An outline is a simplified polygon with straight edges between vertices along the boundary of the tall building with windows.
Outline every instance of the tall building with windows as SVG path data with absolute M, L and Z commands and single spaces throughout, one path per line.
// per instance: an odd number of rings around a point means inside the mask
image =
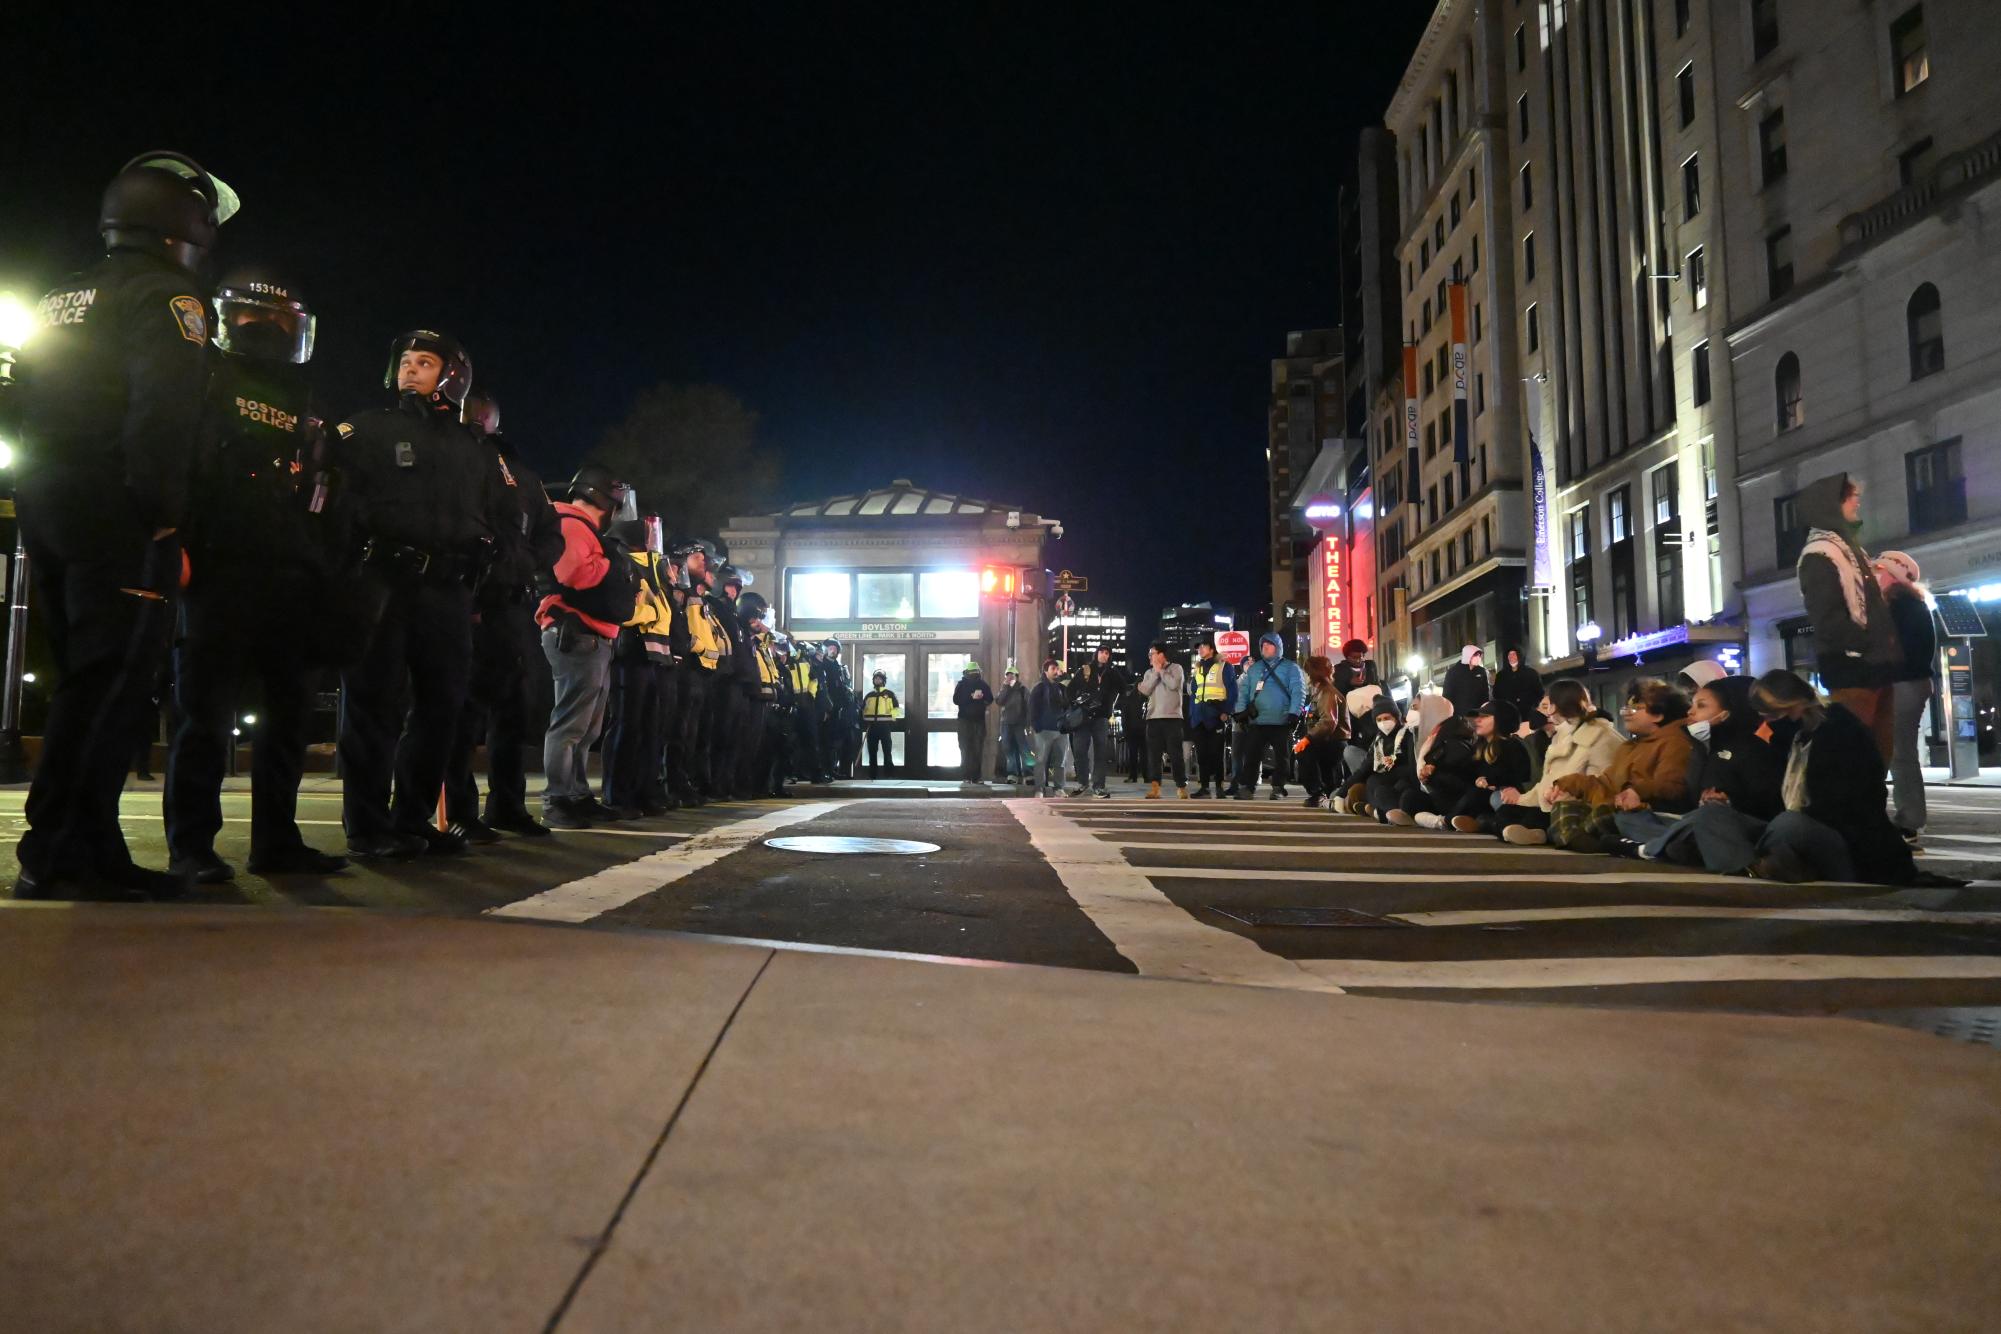
M 1284 357 L 1272 360 L 1267 443 L 1271 622 L 1286 635 L 1304 636 L 1310 599 L 1309 560 L 1316 538 L 1295 516 L 1293 502 L 1303 479 L 1318 457 L 1323 441 L 1341 439 L 1345 396 L 1343 375 L 1342 332 L 1338 328 L 1289 332 Z
M 1127 669 L 1144 665 L 1144 654 L 1135 654 L 1129 639 L 1127 617 L 1124 612 L 1106 611 L 1094 606 L 1081 606 L 1071 615 L 1056 614 L 1048 621 L 1046 653 L 1061 662 L 1067 670 L 1091 658 L 1100 647 L 1111 650 L 1113 663 Z M 1031 684 L 1040 679 L 1041 661 L 1020 663 L 1024 684 Z
M 1511 387 L 1522 396 L 1530 482 L 1531 594 L 1527 602 L 1529 641 L 1546 671 L 1593 665 L 1625 675 L 1669 674 L 1695 657 L 1727 655 L 1744 641 L 1734 596 L 1735 507 L 1727 503 L 1731 452 L 1724 343 L 1729 269 L 1720 255 L 1725 197 L 1719 169 L 1719 95 L 1711 59 L 1709 7 L 1697 0 L 1648 5 L 1594 6 L 1550 1 L 1495 6 L 1502 28 L 1503 108 L 1513 229 L 1506 239 L 1518 278 L 1513 321 L 1518 355 Z
M 1384 573 L 1379 601 L 1387 647 L 1432 662 L 1456 659 L 1462 644 L 1519 644 L 1528 532 L 1519 400 L 1506 382 L 1516 373 L 1517 319 L 1514 207 L 1505 134 L 1502 5 L 1470 0 L 1440 0 L 1385 116 L 1396 146 L 1399 231 L 1397 245 L 1404 352 L 1395 447 L 1378 449 L 1378 559 Z
M 1991 633 L 2001 629 L 2001 381 L 2001 80 L 2001 23 L 1988 0 L 1874 0 L 1826 6 L 1795 0 L 1713 0 L 1710 33 L 1718 79 L 1722 188 L 1731 202 L 1726 241 L 1732 281 L 1726 334 L 1742 513 L 1744 582 L 1754 668 L 1814 666 L 1813 647 L 1793 568 L 1804 534 L 1792 499 L 1803 486 L 1838 471 L 1863 483 L 1864 545 L 1911 552 L 1936 591 L 1974 591 L 1985 601 Z M 1988 707 L 2001 680 L 1995 648 L 1983 646 L 1975 664 Z

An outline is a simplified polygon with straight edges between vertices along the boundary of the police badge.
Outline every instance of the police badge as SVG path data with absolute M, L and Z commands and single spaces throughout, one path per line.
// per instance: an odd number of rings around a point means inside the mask
M 177 322 L 182 337 L 198 345 L 205 344 L 207 340 L 205 310 L 202 302 L 194 296 L 183 295 L 172 298 L 170 308 Z

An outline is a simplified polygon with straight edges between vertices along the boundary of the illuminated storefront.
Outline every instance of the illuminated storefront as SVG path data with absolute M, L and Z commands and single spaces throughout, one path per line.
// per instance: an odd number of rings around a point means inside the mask
M 843 660 L 862 692 L 879 670 L 905 708 L 892 740 L 893 762 L 901 776 L 954 777 L 961 763 L 952 694 L 968 662 L 977 660 L 996 689 L 1009 661 L 1019 662 L 1026 685 L 1039 677 L 1038 647 L 1049 612 L 1043 580 L 1045 545 L 1061 524 L 1003 504 L 922 490 L 900 479 L 876 491 L 793 505 L 777 514 L 732 519 L 721 534 L 733 562 L 751 573 L 774 605 L 779 627 L 794 638 L 840 640 Z M 1022 590 L 1017 598 L 1005 596 L 1010 578 Z

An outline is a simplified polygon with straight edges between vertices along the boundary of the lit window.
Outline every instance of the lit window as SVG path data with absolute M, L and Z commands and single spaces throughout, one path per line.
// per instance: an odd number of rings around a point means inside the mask
M 852 577 L 848 572 L 830 571 L 793 572 L 789 577 L 788 620 L 813 622 L 850 619 L 852 612 Z
M 858 591 L 857 602 L 859 618 L 866 620 L 907 620 L 915 617 L 914 576 L 908 573 L 862 573 L 857 576 Z
M 972 619 L 979 615 L 979 582 L 975 571 L 926 571 L 918 576 L 918 602 L 920 614 L 927 619 Z
M 1926 36 L 1922 7 L 1915 4 L 1895 20 L 1890 27 L 1893 83 L 1899 97 L 1916 89 L 1928 80 L 1929 69 Z
M 1688 254 L 1685 266 L 1693 308 L 1699 310 L 1707 307 L 1706 262 L 1703 247 L 1697 247 Z

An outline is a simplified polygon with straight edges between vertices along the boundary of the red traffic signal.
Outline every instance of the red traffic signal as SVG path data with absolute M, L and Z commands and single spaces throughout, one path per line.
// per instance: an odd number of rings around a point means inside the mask
M 1011 601 L 1018 595 L 1020 584 L 1020 570 L 1014 567 L 988 565 L 982 568 L 980 584 L 982 596 L 990 600 Z

